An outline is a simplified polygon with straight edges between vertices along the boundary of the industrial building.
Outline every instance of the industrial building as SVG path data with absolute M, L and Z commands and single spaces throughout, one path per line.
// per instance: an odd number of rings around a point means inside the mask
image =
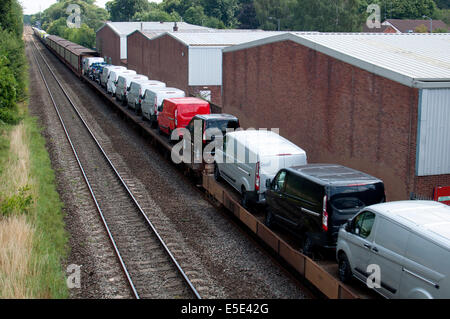
M 450 34 L 333 34 L 321 33 L 309 34 L 292 32 L 237 45 L 223 49 L 222 112 L 237 115 L 243 127 L 270 128 L 279 128 L 281 134 L 307 151 L 309 163 L 338 163 L 363 171 L 380 178 L 384 181 L 388 200 L 432 197 L 434 186 L 450 186 Z
M 163 81 L 169 86 L 177 87 L 193 95 L 199 95 L 217 105 L 221 104 L 222 70 L 222 48 L 273 36 L 283 32 L 243 31 L 233 31 L 185 32 L 167 32 L 159 35 L 154 32 L 149 32 L 137 30 L 129 35 L 127 40 L 128 68 L 132 69 L 153 79 Z
M 212 30 L 212 29 L 205 27 L 194 25 L 184 22 L 107 22 L 96 31 L 96 48 L 100 56 L 105 58 L 105 60 L 112 64 L 119 65 L 126 65 L 127 55 L 127 35 L 136 30 L 151 32 L 158 34 L 169 31 L 181 31 L 179 32 L 189 31 Z

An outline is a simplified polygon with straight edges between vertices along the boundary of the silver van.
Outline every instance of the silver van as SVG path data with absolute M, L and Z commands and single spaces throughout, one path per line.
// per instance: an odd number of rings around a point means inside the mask
M 434 201 L 398 201 L 372 205 L 363 209 L 339 230 L 336 254 L 339 266 L 339 276 L 342 281 L 347 282 L 353 277 L 357 278 L 386 298 L 450 298 L 450 207 Z
M 108 77 L 112 69 L 113 70 L 125 70 L 127 69 L 123 66 L 122 66 L 109 65 L 104 67 L 100 76 L 100 85 L 105 88 L 106 88 L 106 84 L 108 80 Z
M 146 89 L 143 97 L 141 105 L 142 113 L 142 117 L 147 119 L 151 121 L 152 127 L 157 123 L 157 119 L 158 109 L 162 104 L 163 100 L 167 98 L 185 97 L 185 92 L 179 89 L 170 87 L 158 87 L 156 88 L 152 88 Z
M 221 177 L 241 193 L 241 204 L 245 207 L 251 202 L 261 204 L 265 204 L 266 179 L 273 179 L 280 169 L 295 166 L 307 164 L 306 152 L 302 149 L 288 140 L 277 134 L 271 131 L 263 130 L 238 130 L 233 132 L 228 132 L 223 140 L 223 148 L 217 147 L 215 151 L 215 161 L 214 174 L 217 181 Z
M 105 62 L 103 58 L 99 57 L 85 57 L 87 58 L 83 58 L 82 65 L 82 73 L 86 75 L 89 68 L 89 67 L 92 63 L 99 62 Z
M 107 93 L 112 95 L 115 96 L 116 91 L 116 87 L 117 81 L 120 75 L 122 74 L 135 75 L 137 71 L 125 69 L 125 70 L 120 69 L 116 70 L 114 69 L 112 70 L 111 70 L 108 76 L 107 84 L 106 89 L 107 87 Z
M 142 102 L 146 89 L 159 88 L 165 88 L 167 85 L 163 82 L 155 80 L 133 80 L 130 85 L 127 94 L 127 102 L 128 106 L 135 110 L 137 112 L 141 112 L 141 106 Z
M 117 101 L 121 101 L 123 105 L 127 105 L 127 96 L 129 88 L 130 88 L 131 82 L 135 81 L 139 81 L 148 80 L 148 77 L 144 75 L 138 74 L 120 74 L 117 81 L 116 86 L 116 92 L 115 96 Z

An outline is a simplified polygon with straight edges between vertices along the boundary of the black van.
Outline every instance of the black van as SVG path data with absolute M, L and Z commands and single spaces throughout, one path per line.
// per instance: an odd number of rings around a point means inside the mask
M 303 244 L 304 253 L 309 254 L 314 246 L 331 248 L 336 246 L 339 227 L 352 217 L 363 207 L 385 201 L 384 185 L 382 181 L 365 173 L 344 166 L 333 164 L 309 164 L 280 170 L 272 181 L 266 181 L 267 188 L 266 192 L 267 210 L 265 224 L 270 228 L 274 223 L 290 230 L 304 239 Z
M 225 136 L 227 130 L 234 130 L 240 127 L 238 118 L 229 114 L 221 113 L 219 114 L 198 114 L 194 116 L 186 127 L 191 135 L 191 150 L 194 150 L 194 126 L 196 120 L 200 125 L 201 131 L 200 131 L 202 143 L 202 153 L 204 148 L 209 142 L 214 140 L 215 136 L 207 136 L 207 130 L 216 129 L 222 133 L 222 136 Z M 211 154 L 214 155 L 214 150 L 212 150 Z M 208 133 L 215 132 L 213 131 L 209 131 Z

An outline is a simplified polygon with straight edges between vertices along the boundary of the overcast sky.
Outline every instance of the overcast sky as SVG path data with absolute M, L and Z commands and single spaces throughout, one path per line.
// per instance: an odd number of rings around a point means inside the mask
M 19 0 L 19 1 L 22 5 L 24 13 L 25 14 L 33 14 L 39 12 L 40 10 L 42 11 L 49 7 L 51 5 L 57 2 L 56 0 Z M 104 8 L 106 2 L 111 1 L 109 0 L 96 0 L 95 3 L 98 6 Z M 159 3 L 163 0 L 149 1 L 151 2 L 155 2 Z

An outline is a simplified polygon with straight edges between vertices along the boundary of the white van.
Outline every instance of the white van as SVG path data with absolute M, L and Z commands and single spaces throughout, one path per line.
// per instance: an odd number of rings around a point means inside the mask
M 170 87 L 166 87 L 162 88 L 156 88 L 146 89 L 141 103 L 142 117 L 150 120 L 153 127 L 157 123 L 157 119 L 158 109 L 162 103 L 164 99 L 168 98 L 185 97 L 185 92 L 179 89 Z
M 339 275 L 341 280 L 345 282 L 355 277 L 367 284 L 368 279 L 379 277 L 378 286 L 373 286 L 374 282 L 370 280 L 370 287 L 386 298 L 450 298 L 450 207 L 438 202 L 437 201 L 401 201 L 378 204 L 369 206 L 363 209 L 343 226 L 339 231 L 336 254 L 339 265 Z
M 125 69 L 126 70 L 114 70 L 114 69 L 110 71 L 107 82 L 107 92 L 108 94 L 112 94 L 114 96 L 116 92 L 116 87 L 117 81 L 120 75 L 122 74 L 135 75 L 137 71 Z
M 129 107 L 133 108 L 136 112 L 140 112 L 141 110 L 142 99 L 146 89 L 159 88 L 165 88 L 166 84 L 163 82 L 155 80 L 141 80 L 135 81 L 133 80 L 130 85 L 127 95 L 127 102 Z
M 123 66 L 108 65 L 104 67 L 100 76 L 100 84 L 101 86 L 106 88 L 106 84 L 108 80 L 108 77 L 112 69 L 113 70 L 125 70 L 127 69 Z
M 223 148 L 217 147 L 215 154 L 215 165 L 214 172 L 216 180 L 221 177 L 242 194 L 242 199 L 241 203 L 245 207 L 249 201 L 260 203 L 265 203 L 266 179 L 273 179 L 276 174 L 280 169 L 295 166 L 307 164 L 306 152 L 302 149 L 288 140 L 277 134 L 271 131 L 263 130 L 240 130 L 227 133 L 223 141 Z
M 127 100 L 126 99 L 128 91 L 130 87 L 132 81 L 144 80 L 148 80 L 148 77 L 144 75 L 138 74 L 131 75 L 129 74 L 120 74 L 117 81 L 116 88 L 116 100 L 121 102 L 125 105 Z
M 100 57 L 85 57 L 87 58 L 83 58 L 82 67 L 82 72 L 83 74 L 87 74 L 88 69 L 91 64 L 97 62 L 104 62 L 104 59 Z

